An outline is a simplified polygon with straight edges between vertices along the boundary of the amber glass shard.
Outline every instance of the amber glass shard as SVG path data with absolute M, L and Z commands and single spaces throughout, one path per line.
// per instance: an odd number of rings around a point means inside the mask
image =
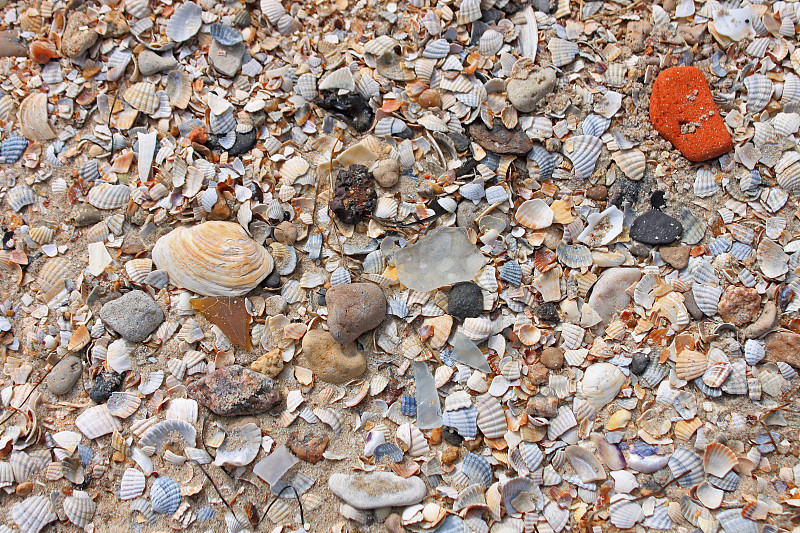
M 237 297 L 204 297 L 191 299 L 191 303 L 193 307 L 221 329 L 231 341 L 246 349 L 251 349 L 249 330 L 251 316 L 246 312 L 245 298 Z

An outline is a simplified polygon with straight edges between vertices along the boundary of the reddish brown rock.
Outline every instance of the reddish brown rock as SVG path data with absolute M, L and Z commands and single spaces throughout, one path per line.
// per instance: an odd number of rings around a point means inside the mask
M 800 367 L 800 334 L 782 331 L 769 335 L 766 339 L 766 360 L 773 362 L 784 362 L 794 367 Z
M 549 370 L 541 363 L 536 363 L 529 366 L 528 377 L 534 385 L 540 385 L 547 382 L 548 378 Z
M 331 334 L 339 343 L 346 344 L 355 340 L 359 335 L 380 325 L 386 315 L 387 302 L 380 286 L 373 283 L 352 283 L 336 285 L 326 292 L 326 301 L 328 309 L 328 326 Z
M 775 325 L 777 318 L 777 305 L 772 301 L 767 301 L 764 306 L 760 315 L 757 320 L 744 329 L 743 333 L 745 338 L 750 339 L 758 338 L 770 331 Z
M 705 161 L 723 155 L 733 149 L 732 139 L 726 128 L 702 71 L 694 67 L 674 67 L 662 71 L 655 80 L 650 100 L 650 118 L 655 128 L 666 140 L 670 142 L 688 159 L 695 162 Z
M 558 413 L 558 401 L 556 397 L 535 396 L 528 399 L 526 409 L 527 412 L 530 416 L 537 417 L 553 418 Z
M 189 132 L 186 138 L 191 142 L 195 143 L 203 144 L 207 142 L 209 138 L 208 133 L 202 126 L 198 126 Z
M 188 396 L 218 415 L 225 416 L 255 415 L 269 411 L 281 402 L 281 395 L 273 380 L 263 375 L 244 368 L 238 365 L 234 365 L 215 370 L 201 379 L 189 385 L 187 389 Z
M 718 305 L 718 312 L 725 322 L 729 322 L 738 326 L 742 326 L 753 321 L 759 316 L 761 304 L 761 297 L 756 289 L 740 286 L 730 286 L 723 294 Z
M 473 140 L 485 149 L 498 154 L 506 154 L 525 155 L 532 150 L 533 146 L 532 142 L 523 131 L 519 129 L 513 130 L 506 129 L 500 120 L 494 120 L 493 127 L 490 131 L 481 121 L 473 122 L 469 129 L 469 133 Z
M 681 270 L 687 266 L 691 249 L 689 246 L 671 246 L 667 247 L 663 247 L 659 248 L 659 252 L 663 260 L 675 269 Z
M 588 187 L 585 192 L 586 197 L 597 201 L 606 199 L 608 195 L 608 188 L 603 185 Z
M 292 432 L 289 437 L 288 444 L 292 452 L 301 459 L 310 463 L 315 464 L 323 459 L 323 455 L 329 443 L 329 436 L 320 437 L 310 433 L 302 435 L 298 432 Z
M 548 347 L 543 349 L 540 359 L 541 363 L 550 370 L 557 370 L 561 368 L 564 362 L 564 353 L 562 349 L 557 347 Z

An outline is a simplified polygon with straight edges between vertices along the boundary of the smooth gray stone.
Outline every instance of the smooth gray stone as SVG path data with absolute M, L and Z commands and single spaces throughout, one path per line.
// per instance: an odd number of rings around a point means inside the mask
M 419 502 L 425 497 L 427 490 L 424 481 L 418 477 L 403 478 L 393 473 L 385 472 L 373 472 L 365 475 L 357 474 L 333 474 L 329 479 L 328 484 L 331 491 L 351 506 L 358 509 L 374 509 L 384 507 L 395 507 L 411 505 Z
M 104 304 L 100 312 L 100 316 L 104 323 L 127 340 L 134 342 L 142 342 L 163 322 L 164 318 L 163 312 L 156 302 L 146 292 L 136 290 L 127 293 L 121 297 Z

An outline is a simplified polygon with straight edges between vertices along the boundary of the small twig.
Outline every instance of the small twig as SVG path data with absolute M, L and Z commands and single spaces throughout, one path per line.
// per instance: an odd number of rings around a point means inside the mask
M 300 516 L 303 527 L 305 527 L 305 522 L 303 509 L 302 504 L 300 497 L 295 488 L 291 485 L 287 485 L 276 495 L 272 502 L 268 505 L 263 514 L 259 520 L 259 524 L 265 518 L 269 511 L 276 502 L 280 499 L 282 495 L 287 489 L 291 489 L 294 494 L 294 496 L 298 503 L 300 511 Z
M 232 507 L 225 498 L 212 478 L 199 462 L 195 460 L 194 462 L 200 469 L 209 481 L 214 489 L 225 505 L 235 517 L 235 513 Z

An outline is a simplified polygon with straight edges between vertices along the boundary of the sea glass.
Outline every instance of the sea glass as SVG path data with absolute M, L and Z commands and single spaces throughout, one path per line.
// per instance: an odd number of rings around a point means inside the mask
M 417 425 L 419 429 L 430 429 L 442 427 L 443 422 L 440 401 L 433 376 L 425 362 L 421 361 L 414 361 L 412 364 L 416 386 L 417 418 Z
M 230 340 L 241 347 L 249 350 L 251 347 L 249 329 L 251 317 L 246 309 L 245 298 L 235 297 L 203 297 L 191 299 L 191 305 L 211 322 L 219 327 Z
M 487 373 L 492 371 L 485 356 L 477 345 L 473 342 L 465 335 L 459 331 L 456 331 L 452 339 L 453 351 L 453 355 L 456 360 L 473 368 Z
M 484 256 L 476 246 L 471 243 L 464 228 L 451 228 L 440 226 L 421 238 L 418 242 L 395 251 L 395 261 L 400 282 L 409 289 L 425 292 L 458 282 L 472 280 L 483 266 L 485 261 Z
M 297 458 L 289 452 L 285 445 L 281 445 L 273 452 L 254 466 L 253 472 L 271 486 L 278 482 L 289 469 L 298 462 Z

